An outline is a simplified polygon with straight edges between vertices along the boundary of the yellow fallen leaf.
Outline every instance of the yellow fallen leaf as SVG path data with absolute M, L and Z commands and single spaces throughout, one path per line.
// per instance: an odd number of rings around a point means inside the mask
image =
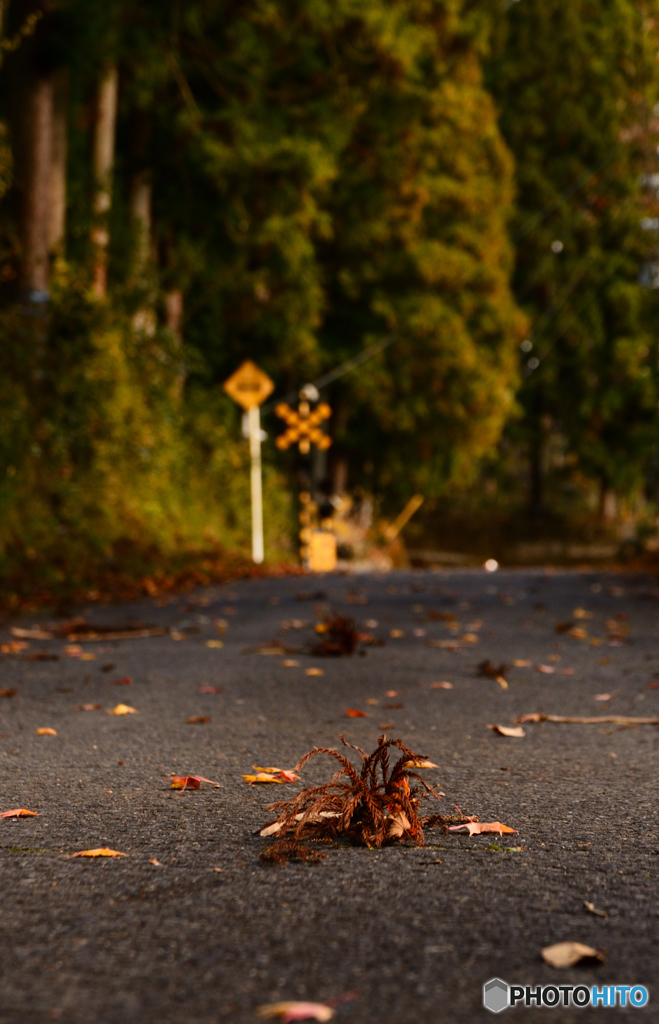
M 292 659 L 284 659 L 282 663 L 283 667 L 299 667 L 299 661 Z
M 79 655 L 80 660 L 87 661 L 96 660 L 97 656 L 96 654 L 89 652 L 84 652 Z
M 121 715 L 134 714 L 139 713 L 138 710 L 128 705 L 122 703 L 118 703 L 115 707 L 111 709 L 107 709 L 107 713 L 115 715 Z
M 322 1023 L 329 1021 L 335 1016 L 335 1010 L 325 1004 L 299 1001 L 287 1001 L 278 1003 L 262 1005 L 257 1008 L 257 1016 L 264 1018 L 280 1017 L 283 1023 L 306 1020 L 316 1020 Z
M 573 612 L 574 618 L 584 620 L 589 620 L 594 617 L 594 613 L 586 610 L 582 608 L 576 608 Z
M 97 848 L 83 851 L 69 855 L 69 859 L 81 857 L 88 857 L 92 858 L 101 857 L 124 857 L 129 855 L 127 854 L 112 850 L 107 847 L 102 848 Z
M 501 676 L 496 676 L 495 678 L 497 683 L 503 688 L 501 689 L 507 690 L 509 687 L 507 681 Z
M 429 760 L 412 760 L 405 763 L 403 767 L 410 768 L 439 768 L 440 766 L 434 763 Z
M 324 672 L 321 668 L 312 667 L 305 670 L 305 674 L 308 676 L 320 676 L 324 675 Z
M 220 640 L 211 640 L 206 640 L 206 647 L 214 649 L 219 649 L 224 646 L 224 642 Z
M 404 637 L 404 631 L 397 628 L 395 628 L 390 630 L 389 634 L 392 639 L 396 639 Z
M 57 731 L 51 728 L 47 727 L 44 727 L 35 729 L 36 735 L 46 735 L 55 736 L 57 735 Z
M 493 731 L 505 737 L 520 738 L 526 736 L 522 726 L 510 727 L 496 724 L 498 725 L 488 725 L 487 727 Z
M 585 959 L 595 959 L 601 962 L 604 960 L 604 955 L 594 948 L 578 942 L 566 941 L 542 949 L 542 956 L 546 963 L 555 968 L 568 968 Z
M 470 633 L 465 633 L 462 637 L 462 642 L 474 644 L 479 642 L 479 638 L 477 634 L 469 632 Z
M 532 666 L 532 661 L 527 659 L 516 659 L 512 662 L 514 667 L 523 668 Z

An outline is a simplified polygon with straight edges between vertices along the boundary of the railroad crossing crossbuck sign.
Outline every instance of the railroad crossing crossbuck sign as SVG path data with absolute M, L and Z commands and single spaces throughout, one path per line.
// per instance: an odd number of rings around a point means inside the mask
M 312 413 L 308 401 L 304 400 L 299 403 L 297 412 L 285 403 L 279 403 L 275 408 L 275 413 L 287 423 L 287 430 L 276 439 L 275 443 L 280 450 L 285 450 L 292 444 L 298 443 L 300 453 L 305 455 L 309 453 L 311 444 L 315 445 L 321 450 L 327 450 L 331 445 L 331 439 L 320 428 L 320 424 L 331 415 L 331 407 L 325 403 L 320 403 Z

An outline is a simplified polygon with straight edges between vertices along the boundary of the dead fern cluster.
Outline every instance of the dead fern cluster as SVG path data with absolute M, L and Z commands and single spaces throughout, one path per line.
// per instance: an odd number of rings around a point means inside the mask
M 296 860 L 304 862 L 317 863 L 322 859 L 326 859 L 328 855 L 301 844 L 295 839 L 284 839 L 277 840 L 259 854 L 260 859 L 266 863 L 275 866 L 282 865 L 292 860 Z
M 294 769 L 299 772 L 309 759 L 319 754 L 326 754 L 339 762 L 340 768 L 329 781 L 321 785 L 306 788 L 290 801 L 276 801 L 269 809 L 279 811 L 278 817 L 259 832 L 261 836 L 291 836 L 298 840 L 304 838 L 348 839 L 355 844 L 378 847 L 400 840 L 410 840 L 421 846 L 424 842 L 423 827 L 464 821 L 464 817 L 434 815 L 423 818 L 419 816 L 420 801 L 429 796 L 439 799 L 439 795 L 423 780 L 415 769 L 422 767 L 436 767 L 423 756 L 413 752 L 398 739 L 387 740 L 384 735 L 379 738 L 377 749 L 370 755 L 341 738 L 345 746 L 357 751 L 362 761 L 361 772 L 346 757 L 328 748 L 314 748 L 302 757 Z M 390 763 L 390 750 L 396 747 L 402 754 L 391 768 Z

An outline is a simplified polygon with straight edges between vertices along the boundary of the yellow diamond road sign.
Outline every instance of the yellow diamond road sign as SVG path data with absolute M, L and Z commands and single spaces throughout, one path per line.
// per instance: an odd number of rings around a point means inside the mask
M 229 396 L 246 410 L 261 405 L 274 389 L 274 382 L 253 362 L 247 359 L 238 369 L 224 384 L 224 389 Z

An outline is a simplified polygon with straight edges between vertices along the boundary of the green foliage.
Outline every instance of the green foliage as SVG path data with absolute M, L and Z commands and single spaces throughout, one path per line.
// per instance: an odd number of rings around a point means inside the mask
M 249 553 L 249 461 L 245 442 L 235 442 L 232 411 L 225 396 L 193 394 L 185 405 L 179 400 L 180 353 L 166 330 L 150 335 L 132 329 L 129 318 L 113 307 L 93 301 L 77 281 L 64 281 L 55 290 L 48 321 L 18 307 L 1 317 L 0 402 L 5 412 L 0 426 L 0 543 L 4 573 L 11 574 L 18 565 L 31 562 L 46 586 L 61 587 L 87 582 L 107 566 L 136 573 L 165 567 L 174 556 L 232 548 Z M 270 555 L 282 557 L 289 513 L 287 498 L 275 474 L 266 471 L 266 509 Z M 26 360 L 25 351 L 37 354 Z
M 518 203 L 513 232 L 517 243 L 515 294 L 530 318 L 532 348 L 523 354 L 524 383 L 519 396 L 525 416 L 512 427 L 511 436 L 527 446 L 536 465 L 535 506 L 539 507 L 541 462 L 552 435 L 559 435 L 571 470 L 625 494 L 640 490 L 656 452 L 657 364 L 656 319 L 658 311 L 657 292 L 642 287 L 643 276 L 650 283 L 657 251 L 657 230 L 641 230 L 658 214 L 657 191 L 642 184 L 656 169 L 657 121 L 653 110 L 659 91 L 654 5 L 624 0 L 526 0 L 513 6 L 499 24 L 499 38 L 487 77 L 501 110 L 501 126 L 517 165 Z

